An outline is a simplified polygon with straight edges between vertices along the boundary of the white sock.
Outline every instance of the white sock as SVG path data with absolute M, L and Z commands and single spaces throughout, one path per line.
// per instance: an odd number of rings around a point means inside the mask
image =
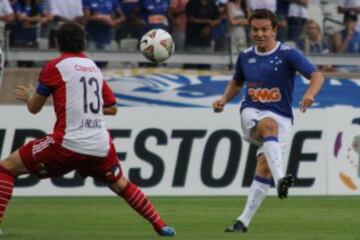
M 271 179 L 267 179 L 256 176 L 251 185 L 249 193 L 245 207 L 242 213 L 242 214 L 236 219 L 241 221 L 246 227 L 248 227 L 252 218 L 261 204 L 265 198 L 270 187 L 271 181 Z
M 263 145 L 264 153 L 272 175 L 274 179 L 275 185 L 277 185 L 279 179 L 283 178 L 285 176 L 283 168 L 282 157 L 282 151 L 280 146 L 278 142 L 278 138 L 276 137 L 265 137 Z

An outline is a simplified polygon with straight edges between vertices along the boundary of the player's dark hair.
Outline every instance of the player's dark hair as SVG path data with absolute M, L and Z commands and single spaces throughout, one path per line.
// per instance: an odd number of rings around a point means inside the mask
M 271 24 L 273 28 L 277 28 L 278 24 L 278 22 L 276 14 L 271 11 L 267 9 L 256 9 L 251 15 L 249 19 L 249 23 L 251 24 L 251 21 L 254 19 L 267 19 L 271 21 Z
M 56 36 L 57 43 L 58 45 L 58 49 L 62 52 L 71 52 L 76 53 L 84 51 L 85 47 L 85 33 L 83 27 L 76 23 L 70 22 L 60 25 L 60 26 L 57 31 Z

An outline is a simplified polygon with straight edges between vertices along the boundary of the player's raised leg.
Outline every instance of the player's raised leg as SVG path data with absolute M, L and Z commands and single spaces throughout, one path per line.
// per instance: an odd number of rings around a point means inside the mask
M 281 199 L 286 198 L 288 193 L 288 189 L 293 183 L 293 177 L 290 175 L 285 176 L 284 171 L 281 145 L 280 147 L 278 136 L 278 124 L 276 120 L 270 117 L 265 117 L 259 121 L 256 127 L 257 132 L 263 139 L 263 146 L 262 146 L 265 156 L 273 178 L 274 178 L 275 184 L 277 188 L 278 193 L 278 197 Z
M 260 154 L 257 159 L 256 175 L 249 190 L 249 193 L 246 204 L 242 213 L 237 219 L 234 224 L 225 229 L 225 232 L 240 232 L 245 233 L 253 217 L 258 209 L 265 198 L 267 194 L 271 184 L 271 174 L 266 161 L 264 154 Z
M 175 229 L 167 225 L 160 217 L 158 213 L 155 209 L 153 205 L 146 195 L 134 184 L 129 181 L 123 176 L 115 183 L 108 186 L 116 193 L 123 198 L 134 210 L 144 218 L 150 222 L 157 233 L 161 236 L 167 236 L 171 237 L 176 235 Z

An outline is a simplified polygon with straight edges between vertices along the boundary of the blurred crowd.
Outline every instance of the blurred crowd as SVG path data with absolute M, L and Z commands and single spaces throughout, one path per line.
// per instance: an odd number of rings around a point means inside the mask
M 311 9 L 320 9 L 328 1 L 312 0 L 0 0 L 0 19 L 5 25 L 5 29 L 9 34 L 9 47 L 37 48 L 39 38 L 47 38 L 49 48 L 55 48 L 54 36 L 60 23 L 68 21 L 75 21 L 85 26 L 88 42 L 87 48 L 91 50 L 104 50 L 111 49 L 115 41 L 121 49 L 121 42 L 138 39 L 147 31 L 154 28 L 161 28 L 170 32 L 174 39 L 177 51 L 186 51 L 202 53 L 207 52 L 226 51 L 237 52 L 251 44 L 249 37 L 249 32 L 247 18 L 254 9 L 265 8 L 277 13 L 280 23 L 278 31 L 279 40 L 292 44 L 307 53 L 360 53 L 360 0 L 342 0 L 336 1 L 336 12 L 342 16 L 342 28 L 325 38 L 322 29 L 323 23 L 318 16 Z

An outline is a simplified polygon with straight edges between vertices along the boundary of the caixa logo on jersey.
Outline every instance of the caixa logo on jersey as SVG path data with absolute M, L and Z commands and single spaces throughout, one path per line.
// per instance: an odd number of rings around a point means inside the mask
M 248 94 L 252 101 L 255 102 L 269 103 L 270 102 L 279 102 L 281 99 L 281 93 L 279 88 L 270 88 L 272 89 L 264 88 L 249 88 L 248 90 Z

